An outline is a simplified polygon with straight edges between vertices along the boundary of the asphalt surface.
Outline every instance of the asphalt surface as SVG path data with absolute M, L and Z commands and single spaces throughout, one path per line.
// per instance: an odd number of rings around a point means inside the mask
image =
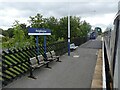
M 90 88 L 91 86 L 93 76 L 95 68 L 97 57 L 97 53 L 99 48 L 101 48 L 101 41 L 99 40 L 90 40 L 76 49 L 75 51 L 71 52 L 71 56 L 69 56 L 66 54 L 60 57 L 60 60 L 63 62 L 53 62 L 49 65 L 53 68 L 51 69 L 45 68 L 43 67 L 39 69 L 34 70 L 34 76 L 38 78 L 35 80 L 32 79 L 27 77 L 28 75 L 28 74 L 17 80 L 16 80 L 5 87 L 10 88 Z

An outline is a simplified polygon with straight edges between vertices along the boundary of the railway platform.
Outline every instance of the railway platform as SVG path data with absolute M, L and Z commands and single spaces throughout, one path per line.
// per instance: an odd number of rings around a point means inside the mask
M 5 88 L 91 88 L 93 79 L 94 79 L 94 74 L 97 61 L 98 54 L 99 49 L 103 48 L 102 47 L 102 43 L 101 39 L 98 39 L 94 40 L 90 40 L 87 42 L 78 47 L 77 49 L 70 53 L 72 54 L 69 57 L 67 53 L 60 57 L 61 62 L 55 63 L 57 62 L 52 62 L 51 61 L 50 66 L 52 66 L 52 69 L 50 69 L 42 67 L 39 69 L 34 70 L 34 74 L 37 79 L 33 79 L 29 78 L 28 77 L 29 74 L 27 74 L 19 79 L 18 79 L 4 87 Z

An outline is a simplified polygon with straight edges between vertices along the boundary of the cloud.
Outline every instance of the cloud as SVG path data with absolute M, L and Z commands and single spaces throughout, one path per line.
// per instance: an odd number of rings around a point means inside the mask
M 0 2 L 118 2 L 120 0 L 113 0 L 115 1 L 111 0 L 0 0 Z
M 71 8 L 71 14 L 76 15 L 77 14 L 78 16 L 78 14 L 84 17 L 86 16 L 101 15 L 108 13 L 108 14 L 111 13 L 116 13 L 117 11 L 117 3 L 109 3 L 111 2 L 107 3 L 102 3 L 104 2 L 100 3 L 72 3 L 70 10 Z
M 82 18 L 82 20 L 86 20 L 88 22 L 94 27 L 100 27 L 104 30 L 103 31 L 107 28 L 108 25 L 112 25 L 114 20 L 114 16 L 116 15 L 113 14 L 104 14 L 104 15 L 93 17 L 95 18 L 86 17 L 88 18 Z M 101 17 L 102 17 L 102 18 L 101 19 Z
M 59 13 L 61 15 L 67 15 L 68 13 L 68 11 L 70 8 L 71 14 L 84 14 L 82 15 L 86 14 L 90 15 L 90 14 L 94 12 L 92 11 L 96 11 L 96 13 L 100 14 L 109 13 L 113 12 L 114 14 L 117 10 L 117 3 L 105 2 L 99 2 L 101 3 L 95 2 L 69 2 L 71 3 L 65 2 L 42 2 L 44 3 L 36 2 L 19 2 L 21 3 L 15 2 L 3 2 L 5 3 L 1 3 L 0 6 L 1 9 L 4 10 L 7 8 L 8 9 L 11 11 L 12 8 L 19 10 L 20 11 L 19 15 L 21 12 L 25 12 L 25 11 L 27 12 L 22 15 L 29 13 L 28 14 L 30 15 L 31 14 L 39 11 L 44 13 L 45 11 L 45 15 L 48 11 L 48 13 L 50 12 Z M 70 6 L 67 5 L 71 4 L 70 5 Z
M 0 20 L 2 23 L 0 22 L 0 27 L 6 26 L 7 27 L 11 26 L 11 25 L 16 19 L 22 22 L 28 23 L 27 22 L 28 19 L 29 21 L 29 16 L 34 16 L 38 13 L 42 14 L 45 17 L 54 16 L 58 18 L 65 16 L 67 16 L 69 11 L 70 11 L 70 15 L 73 15 L 78 16 L 84 19 L 89 21 L 88 18 L 99 18 L 100 20 L 105 20 L 105 17 L 106 19 L 106 23 L 103 24 L 107 24 L 110 22 L 107 20 L 110 14 L 112 18 L 117 11 L 117 2 L 120 0 L 96 0 L 90 0 L 92 1 L 84 0 L 85 1 L 81 0 L 61 0 L 63 1 L 53 0 L 34 0 L 35 1 L 31 0 L 28 1 L 24 0 L 25 1 L 21 0 L 11 0 L 11 2 L 10 2 L 6 0 L 2 0 L 0 4 Z M 101 21 L 100 22 L 96 22 L 96 24 L 102 25 L 103 22 Z M 106 17 L 105 16 L 105 15 L 109 15 Z M 91 24 L 93 25 L 92 21 Z

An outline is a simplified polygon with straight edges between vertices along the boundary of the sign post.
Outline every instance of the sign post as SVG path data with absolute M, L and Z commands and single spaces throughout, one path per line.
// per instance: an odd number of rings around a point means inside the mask
M 44 35 L 44 46 L 43 44 L 44 48 L 44 54 L 46 58 L 46 35 L 51 35 L 51 30 L 50 29 L 38 28 L 29 28 L 28 31 L 28 35 L 35 35 L 36 37 L 36 45 L 37 49 L 35 50 L 37 50 L 37 54 L 39 54 L 39 50 L 38 39 L 38 35 Z
M 36 35 L 36 44 L 37 50 L 36 48 L 37 54 L 38 56 L 39 54 L 39 50 L 38 39 L 38 35 Z
M 44 36 L 44 55 L 46 59 L 46 36 Z

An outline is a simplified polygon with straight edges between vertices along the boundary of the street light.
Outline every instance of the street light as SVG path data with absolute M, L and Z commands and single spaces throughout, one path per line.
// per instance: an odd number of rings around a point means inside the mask
M 68 5 L 68 56 L 70 56 L 70 2 Z

